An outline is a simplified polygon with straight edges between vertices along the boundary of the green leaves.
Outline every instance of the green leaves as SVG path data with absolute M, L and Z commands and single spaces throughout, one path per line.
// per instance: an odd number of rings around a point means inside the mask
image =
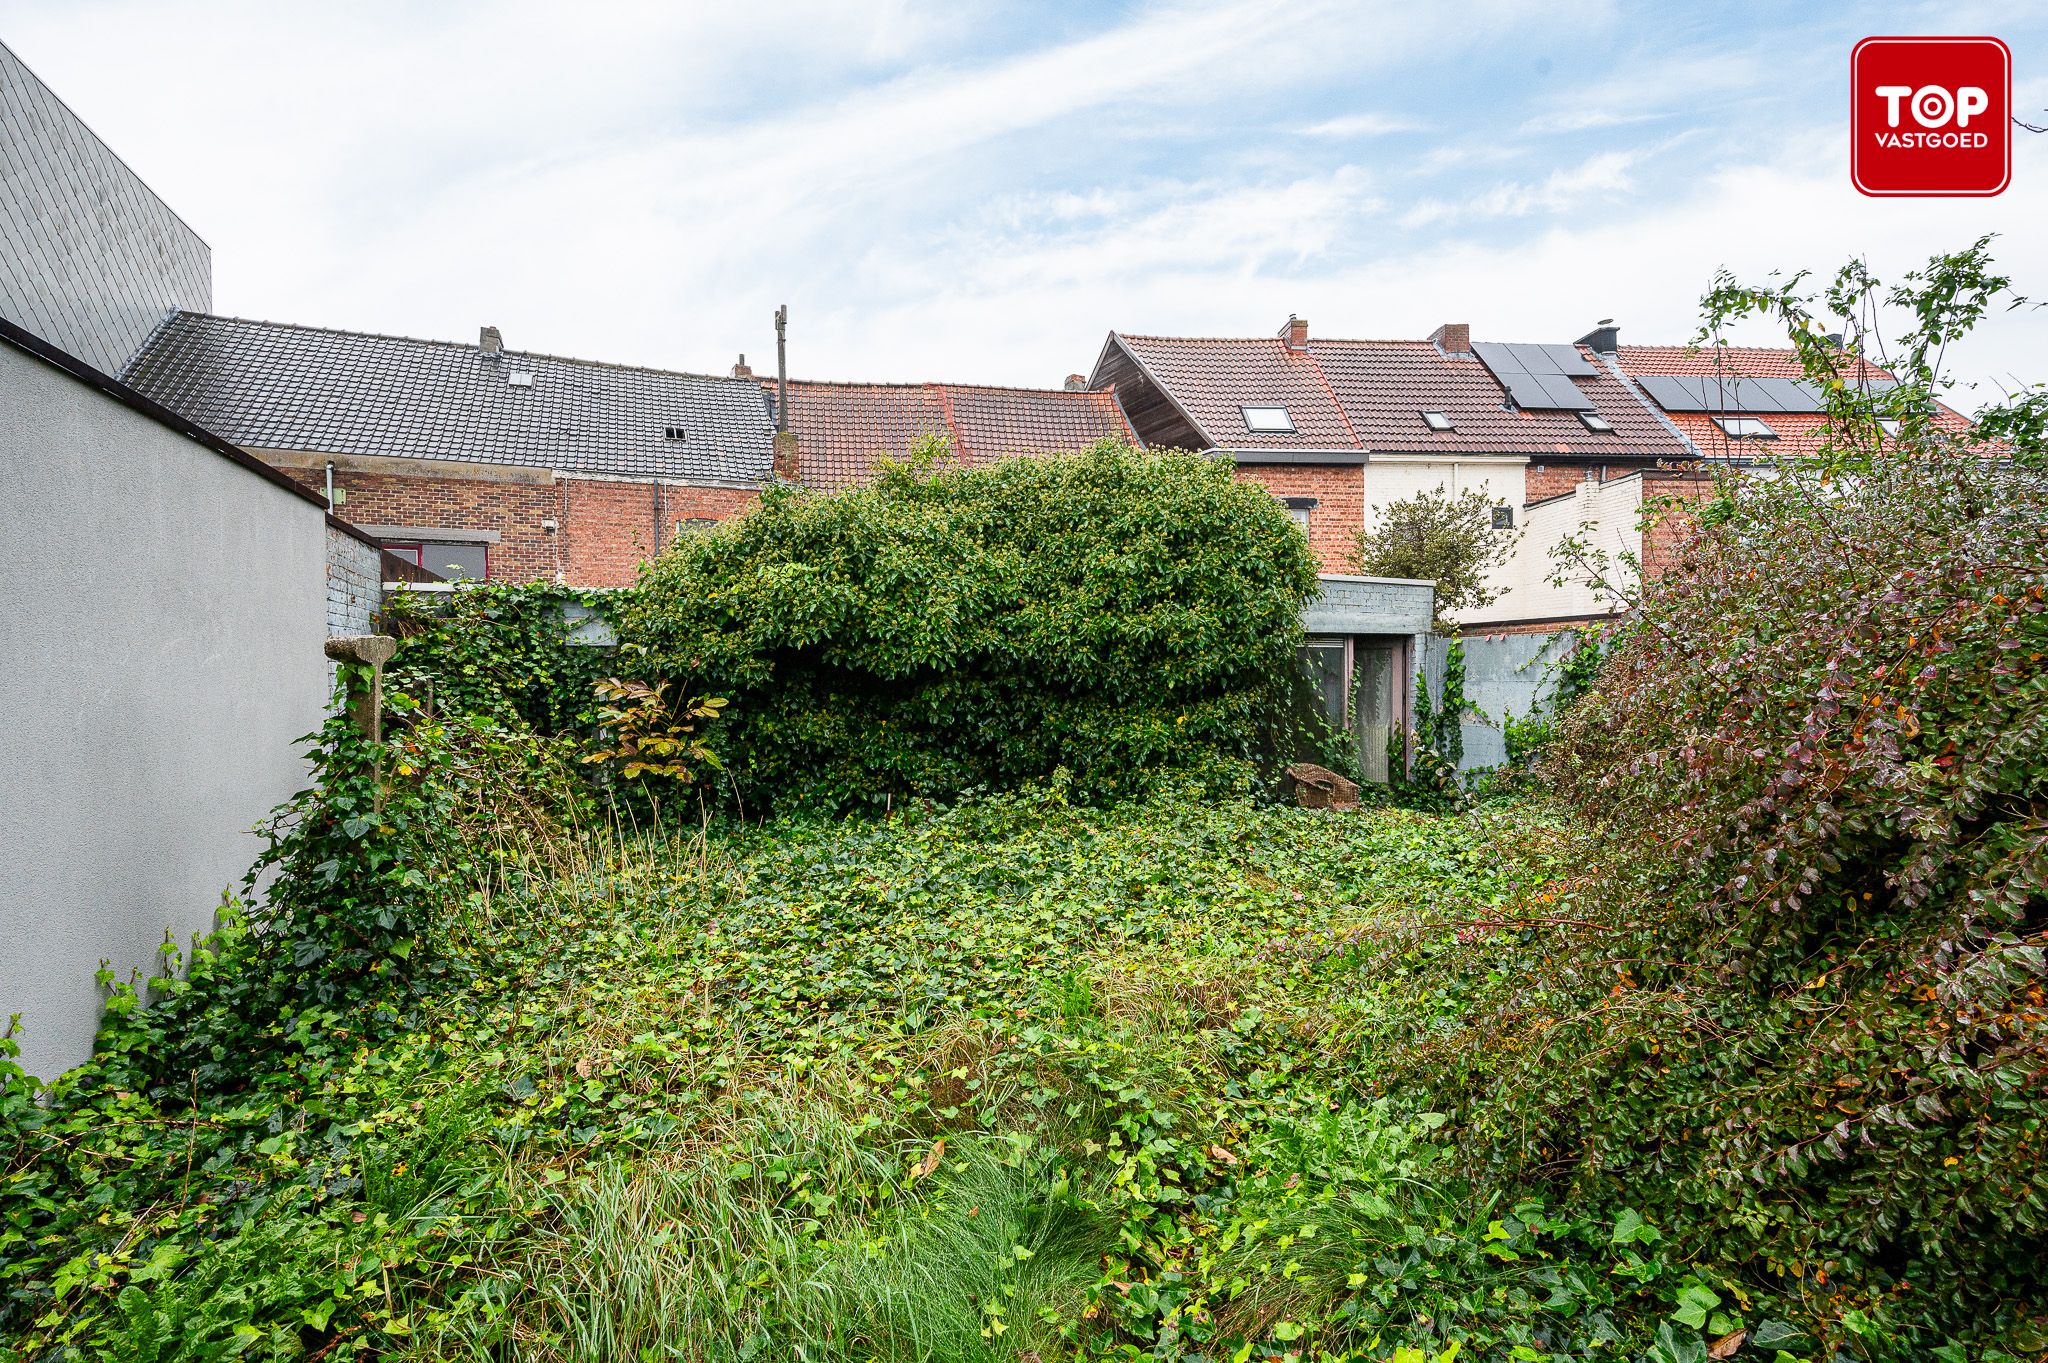
M 689 693 L 729 696 L 734 704 L 710 738 L 745 809 L 884 810 L 913 797 L 952 799 L 976 789 L 1005 789 L 1060 773 L 1076 800 L 1127 799 L 1177 775 L 1219 790 L 1244 786 L 1256 748 L 1291 682 L 1301 606 L 1315 589 L 1315 561 L 1276 501 L 1212 461 L 1105 446 L 1078 457 L 1009 460 L 974 471 L 895 470 L 871 488 L 827 496 L 775 489 L 746 517 L 674 544 L 618 607 L 625 648 L 645 650 L 634 666 Z

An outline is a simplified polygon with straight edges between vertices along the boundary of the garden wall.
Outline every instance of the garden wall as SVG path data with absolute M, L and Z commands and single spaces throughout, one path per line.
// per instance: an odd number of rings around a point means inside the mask
M 8 327 L 0 344 L 0 515 L 0 588 L 6 599 L 6 667 L 0 669 L 0 1018 L 21 1013 L 23 1065 L 46 1078 L 88 1057 L 102 1002 L 93 975 L 104 960 L 118 979 L 154 974 L 167 932 L 181 944 L 212 927 L 225 890 L 237 884 L 262 847 L 252 827 L 305 781 L 297 740 L 320 725 L 326 692 L 328 525 L 321 505 L 147 404 L 75 361 Z

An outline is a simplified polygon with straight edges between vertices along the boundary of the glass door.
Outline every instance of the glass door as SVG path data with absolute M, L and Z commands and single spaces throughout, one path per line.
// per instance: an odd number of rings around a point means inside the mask
M 1385 785 L 1390 780 L 1389 751 L 1395 732 L 1394 696 L 1395 646 L 1359 639 L 1354 646 L 1354 729 L 1360 740 L 1362 770 L 1368 780 Z

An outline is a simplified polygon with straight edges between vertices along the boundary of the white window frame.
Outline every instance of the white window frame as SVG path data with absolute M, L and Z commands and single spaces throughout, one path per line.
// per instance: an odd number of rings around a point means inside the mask
M 1433 432 L 1442 433 L 1454 432 L 1456 428 L 1454 419 L 1441 410 L 1425 409 L 1420 414 L 1427 428 Z
M 1294 434 L 1297 429 L 1286 406 L 1281 404 L 1240 404 L 1240 414 L 1246 428 L 1251 434 Z M 1254 421 L 1253 413 L 1268 414 L 1277 414 L 1277 425 L 1270 416 L 1262 416 L 1260 421 Z
M 1761 418 L 1749 415 L 1721 415 L 1712 418 L 1728 438 L 1740 440 L 1775 440 L 1779 438 L 1778 433 Z

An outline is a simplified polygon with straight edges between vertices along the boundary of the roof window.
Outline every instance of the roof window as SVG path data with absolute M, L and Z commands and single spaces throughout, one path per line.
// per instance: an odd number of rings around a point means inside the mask
M 1778 433 L 1760 418 L 1746 416 L 1718 416 L 1713 419 L 1730 439 L 1776 440 Z
M 1444 411 L 1426 410 L 1421 412 L 1422 419 L 1430 430 L 1438 432 L 1447 432 L 1452 431 L 1456 428 L 1453 421 Z
M 1599 433 L 1612 433 L 1615 429 L 1607 419 L 1590 410 L 1581 410 L 1578 414 L 1583 424 L 1590 432 Z
M 1248 405 L 1239 407 L 1247 430 L 1253 433 L 1293 433 L 1296 429 L 1286 406 L 1268 405 L 1255 406 Z
M 534 376 L 532 372 L 515 370 L 509 372 L 507 378 L 509 386 L 518 387 L 532 387 L 534 383 Z
M 669 441 L 680 442 L 686 440 L 686 428 L 679 426 L 667 426 L 664 432 L 664 438 Z

